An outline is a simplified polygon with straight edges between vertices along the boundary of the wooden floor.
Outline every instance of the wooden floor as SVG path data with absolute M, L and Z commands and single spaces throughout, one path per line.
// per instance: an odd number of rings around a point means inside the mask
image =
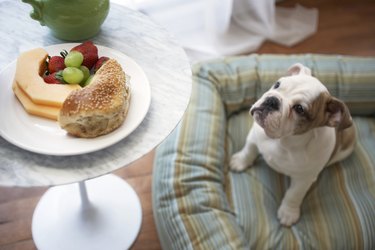
M 300 1 L 286 0 L 279 5 L 288 6 L 297 1 L 307 7 L 317 7 L 319 11 L 319 21 L 318 32 L 292 48 L 287 48 L 268 42 L 263 44 L 257 53 L 314 53 L 337 54 L 368 56 L 375 56 L 375 0 L 304 0 Z M 31 225 L 32 215 L 35 207 L 46 188 L 36 188 L 0 187 L 0 250 L 18 250 L 35 249 L 31 233 Z M 141 199 L 143 214 L 143 218 L 141 231 L 132 249 L 161 249 L 153 219 L 151 198 L 152 164 L 155 153 L 151 151 L 148 155 L 127 167 L 119 170 L 114 173 L 125 179 L 135 190 Z

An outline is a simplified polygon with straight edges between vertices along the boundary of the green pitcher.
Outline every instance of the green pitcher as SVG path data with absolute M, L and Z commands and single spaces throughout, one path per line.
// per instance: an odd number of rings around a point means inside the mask
M 30 15 L 30 17 L 40 22 L 41 25 L 49 27 L 54 36 L 60 39 L 71 41 L 78 41 L 90 38 L 96 35 L 99 31 L 101 26 L 108 14 L 110 5 L 109 0 L 21 0 L 25 3 L 32 4 L 33 10 Z

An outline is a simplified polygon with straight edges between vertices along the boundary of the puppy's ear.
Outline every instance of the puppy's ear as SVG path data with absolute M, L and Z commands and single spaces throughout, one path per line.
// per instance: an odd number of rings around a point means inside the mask
M 352 118 L 349 111 L 348 107 L 340 100 L 334 97 L 331 97 L 327 103 L 326 110 L 328 117 L 327 126 L 334 127 L 338 128 L 338 130 L 342 130 L 351 126 L 352 124 Z
M 311 77 L 311 70 L 300 63 L 297 63 L 293 65 L 287 70 L 288 75 L 296 75 L 301 74 L 310 75 Z

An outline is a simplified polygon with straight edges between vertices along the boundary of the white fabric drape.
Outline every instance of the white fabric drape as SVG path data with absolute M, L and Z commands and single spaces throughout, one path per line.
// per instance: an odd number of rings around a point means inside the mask
M 192 60 L 203 59 L 251 52 L 257 49 L 266 39 L 287 46 L 292 46 L 316 32 L 318 19 L 318 13 L 317 9 L 310 9 L 297 5 L 291 8 L 275 7 L 275 0 L 158 0 L 133 0 L 134 5 L 140 10 L 151 16 L 155 21 L 163 26 L 173 34 L 187 51 Z

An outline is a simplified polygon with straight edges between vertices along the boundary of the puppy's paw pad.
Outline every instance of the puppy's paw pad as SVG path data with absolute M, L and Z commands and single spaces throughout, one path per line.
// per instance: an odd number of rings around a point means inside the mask
M 290 226 L 297 222 L 300 216 L 300 209 L 298 208 L 292 208 L 285 205 L 281 205 L 278 210 L 278 218 L 281 224 L 285 226 Z
M 245 170 L 248 166 L 248 164 L 246 160 L 246 156 L 245 158 L 242 153 L 239 152 L 235 154 L 231 157 L 230 164 L 230 166 L 231 170 L 240 172 L 241 171 Z

